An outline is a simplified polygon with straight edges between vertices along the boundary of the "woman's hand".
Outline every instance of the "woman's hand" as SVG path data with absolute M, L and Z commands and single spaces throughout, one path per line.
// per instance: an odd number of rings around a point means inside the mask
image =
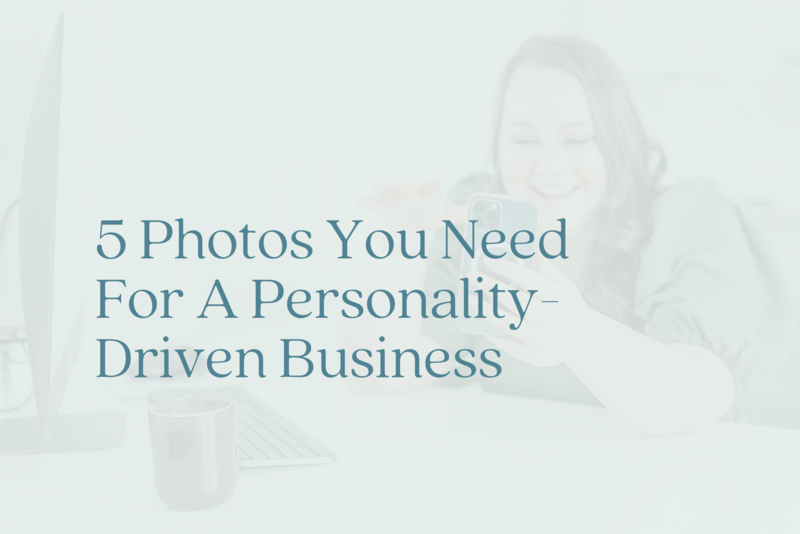
M 591 333 L 597 322 L 597 313 L 586 304 L 575 284 L 552 263 L 537 255 L 535 270 L 510 261 L 484 258 L 484 264 L 497 274 L 512 282 L 510 286 L 482 273 L 470 273 L 470 284 L 475 284 L 483 290 L 485 297 L 491 297 L 488 291 L 496 285 L 505 292 L 499 293 L 500 313 L 506 316 L 498 320 L 484 302 L 484 314 L 490 322 L 507 333 L 510 337 L 486 336 L 501 349 L 521 360 L 536 366 L 549 366 L 568 361 L 571 356 L 591 350 Z M 521 323 L 518 306 L 522 306 L 524 319 Z M 516 303 L 512 297 L 510 290 L 517 290 Z M 529 291 L 536 291 L 531 298 Z M 478 277 L 482 277 L 482 282 L 477 282 Z
M 438 180 L 432 180 L 423 186 L 401 182 L 392 187 L 377 183 L 372 184 L 378 196 L 356 198 L 358 204 L 374 211 L 382 216 L 388 223 L 394 227 L 413 231 L 438 229 L 442 227 L 442 220 L 449 220 L 455 223 L 463 223 L 466 216 L 465 207 L 452 204 L 445 195 Z

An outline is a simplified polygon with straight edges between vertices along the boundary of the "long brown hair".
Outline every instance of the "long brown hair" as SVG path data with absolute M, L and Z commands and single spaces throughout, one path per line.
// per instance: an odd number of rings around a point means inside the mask
M 506 88 L 513 72 L 522 65 L 535 65 L 563 69 L 571 73 L 581 82 L 588 97 L 595 126 L 595 139 L 604 159 L 609 178 L 608 188 L 598 219 L 598 238 L 590 253 L 583 293 L 588 305 L 631 326 L 638 326 L 632 312 L 639 252 L 649 235 L 648 219 L 652 202 L 665 168 L 665 161 L 661 149 L 648 140 L 641 121 L 633 105 L 621 73 L 611 58 L 598 47 L 581 38 L 570 36 L 532 38 L 523 44 L 509 62 L 501 78 L 496 109 L 493 154 L 497 167 L 497 146 Z M 494 188 L 502 188 L 498 170 L 494 178 Z M 654 154 L 659 155 L 653 166 Z

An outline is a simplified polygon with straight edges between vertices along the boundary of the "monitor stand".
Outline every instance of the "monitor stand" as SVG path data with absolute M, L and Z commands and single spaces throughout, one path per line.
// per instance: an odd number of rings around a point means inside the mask
M 127 415 L 123 412 L 97 412 L 95 413 L 61 414 L 56 417 L 54 431 L 51 438 L 47 443 L 43 443 L 40 424 L 38 417 L 0 419 L 0 456 L 94 450 L 113 448 L 123 445 Z

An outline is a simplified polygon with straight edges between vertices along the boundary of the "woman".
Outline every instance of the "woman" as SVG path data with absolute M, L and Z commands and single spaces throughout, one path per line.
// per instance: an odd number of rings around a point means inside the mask
M 535 270 L 497 260 L 489 268 L 524 289 L 536 289 L 538 298 L 558 301 L 558 306 L 536 306 L 518 330 L 508 329 L 509 318 L 495 322 L 509 337 L 473 336 L 460 332 L 453 322 L 424 321 L 394 335 L 416 336 L 421 345 L 480 350 L 496 346 L 503 352 L 503 376 L 482 381 L 487 390 L 579 402 L 601 403 L 642 432 L 657 435 L 690 433 L 724 416 L 751 422 L 750 397 L 757 380 L 775 367 L 787 342 L 789 306 L 780 274 L 756 231 L 709 180 L 693 180 L 665 190 L 658 185 L 665 165 L 649 142 L 616 65 L 600 49 L 576 37 L 532 38 L 513 56 L 502 78 L 496 116 L 493 176 L 475 175 L 461 181 L 446 198 L 435 184 L 420 188 L 407 185 L 378 189 L 379 197 L 361 200 L 399 226 L 439 227 L 443 218 L 463 220 L 465 199 L 476 191 L 488 191 L 532 199 L 540 208 L 539 234 L 567 219 L 568 259 L 545 261 L 537 255 Z M 457 261 L 430 260 L 424 283 L 429 290 L 455 286 L 458 276 Z M 403 282 L 412 283 L 414 275 L 406 264 Z M 498 282 L 484 275 L 484 290 Z M 507 314 L 515 307 L 506 302 Z

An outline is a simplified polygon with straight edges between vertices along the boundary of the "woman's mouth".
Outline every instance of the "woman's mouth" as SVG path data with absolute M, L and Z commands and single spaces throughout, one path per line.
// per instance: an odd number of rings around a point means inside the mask
M 538 194 L 544 197 L 564 197 L 575 191 L 578 187 L 578 185 L 569 185 L 547 186 L 541 185 L 539 186 L 532 186 L 532 189 Z

